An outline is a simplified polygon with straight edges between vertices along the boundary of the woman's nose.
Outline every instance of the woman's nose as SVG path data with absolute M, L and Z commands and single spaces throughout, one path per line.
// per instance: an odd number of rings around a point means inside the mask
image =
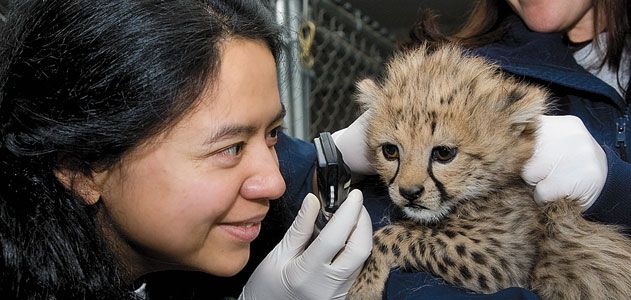
M 278 161 L 275 149 L 272 147 L 270 148 L 266 147 L 260 150 L 260 154 L 252 155 L 251 160 L 251 174 L 244 182 L 241 188 L 241 194 L 244 198 L 251 199 L 262 199 L 271 200 L 280 198 L 286 190 L 285 182 L 280 172 Z

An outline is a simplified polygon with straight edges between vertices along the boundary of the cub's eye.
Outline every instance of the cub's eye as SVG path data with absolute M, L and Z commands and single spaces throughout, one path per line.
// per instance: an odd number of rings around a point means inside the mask
M 457 152 L 457 148 L 452 148 L 445 146 L 439 146 L 432 149 L 432 155 L 431 153 L 432 160 L 442 163 L 447 163 L 449 162 L 456 156 Z
M 386 144 L 382 145 L 382 152 L 386 160 L 393 161 L 398 159 L 399 157 L 399 150 L 397 146 L 392 144 Z

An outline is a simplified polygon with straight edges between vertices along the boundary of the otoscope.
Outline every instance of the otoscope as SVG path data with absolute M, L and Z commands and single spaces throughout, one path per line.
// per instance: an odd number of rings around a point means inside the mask
M 314 138 L 313 143 L 315 145 L 317 154 L 317 184 L 319 197 L 321 204 L 320 212 L 316 221 L 316 235 L 321 230 L 347 197 L 350 189 L 351 177 L 351 173 L 349 167 L 345 164 L 340 151 L 336 146 L 330 133 L 328 132 L 321 132 L 318 137 Z

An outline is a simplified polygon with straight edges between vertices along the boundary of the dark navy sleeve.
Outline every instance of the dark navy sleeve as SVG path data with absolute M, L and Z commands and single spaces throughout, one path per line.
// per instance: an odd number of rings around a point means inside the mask
M 421 299 L 426 300 L 500 300 L 536 300 L 540 299 L 536 294 L 526 289 L 514 287 L 502 290 L 492 294 L 479 294 L 451 285 L 440 278 L 434 277 L 429 273 L 425 272 L 406 272 L 400 269 L 393 269 L 386 284 L 384 299 L 409 300 Z
M 286 183 L 286 190 L 281 200 L 283 200 L 295 217 L 303 200 L 307 193 L 312 192 L 312 183 L 316 158 L 315 146 L 311 143 L 290 137 L 284 133 L 280 133 L 278 142 L 275 147 L 278 157 L 281 173 Z
M 594 203 L 584 214 L 588 218 L 612 224 L 624 225 L 627 232 L 631 229 L 631 164 L 622 160 L 615 151 L 607 147 L 604 147 L 608 163 L 608 173 L 606 182 L 601 193 L 598 198 Z

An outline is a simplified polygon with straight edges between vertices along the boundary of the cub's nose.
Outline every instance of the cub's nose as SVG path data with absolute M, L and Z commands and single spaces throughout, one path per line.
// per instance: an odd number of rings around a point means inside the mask
M 424 189 L 422 186 L 412 186 L 410 187 L 401 187 L 400 186 L 399 191 L 401 195 L 402 196 L 409 201 L 413 201 L 415 200 L 423 193 Z

